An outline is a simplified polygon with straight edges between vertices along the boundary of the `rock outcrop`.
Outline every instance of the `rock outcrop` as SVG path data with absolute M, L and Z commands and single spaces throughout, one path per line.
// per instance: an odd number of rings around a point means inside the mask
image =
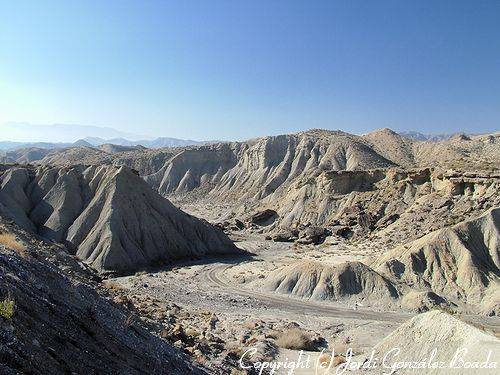
M 276 218 L 271 225 L 265 226 L 265 230 L 280 233 L 291 228 L 298 229 L 305 224 L 326 228 L 332 233 L 341 233 L 340 236 L 351 236 L 356 239 L 377 235 L 381 241 L 392 238 L 398 243 L 403 243 L 457 222 L 460 217 L 468 217 L 484 212 L 491 207 L 500 204 L 500 174 L 492 172 L 476 173 L 440 172 L 429 169 L 411 169 L 407 170 L 392 168 L 363 171 L 336 171 L 324 172 L 316 177 L 297 181 L 283 191 L 278 192 L 259 202 L 234 209 L 238 215 L 243 216 L 245 211 L 260 212 L 264 208 L 276 211 Z M 389 243 L 385 246 L 395 247 Z
M 314 130 L 293 134 L 267 137 L 241 142 L 223 143 L 158 150 L 119 150 L 112 146 L 105 151 L 96 148 L 76 147 L 52 151 L 37 163 L 56 165 L 70 165 L 76 163 L 125 165 L 137 171 L 153 189 L 190 212 L 202 214 L 195 206 L 206 204 L 216 215 L 206 214 L 207 218 L 216 222 L 250 218 L 253 214 L 269 209 L 277 212 L 275 219 L 260 228 L 248 227 L 275 234 L 304 225 L 324 227 L 333 232 L 336 226 L 342 227 L 343 236 L 355 239 L 377 234 L 381 240 L 389 239 L 398 244 L 457 222 L 459 217 L 471 217 L 499 204 L 500 134 L 452 138 L 440 141 L 417 141 L 406 138 L 388 129 L 384 129 L 361 136 L 357 136 L 338 131 Z M 448 171 L 448 167 L 457 167 L 458 171 Z M 447 206 L 438 207 L 441 201 Z
M 167 262 L 177 259 L 235 252 L 236 248 L 223 233 L 206 222 L 184 213 L 154 191 L 138 176 L 126 167 L 90 167 L 77 166 L 68 168 L 41 167 L 36 169 L 26 168 L 10 168 L 0 176 L 0 210 L 24 228 L 52 240 L 65 243 L 79 258 L 101 272 L 129 272 L 161 262 Z

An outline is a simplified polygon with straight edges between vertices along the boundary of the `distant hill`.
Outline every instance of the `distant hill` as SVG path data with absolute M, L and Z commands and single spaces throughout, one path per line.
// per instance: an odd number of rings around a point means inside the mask
M 79 146 L 79 144 L 76 144 L 78 141 L 74 143 L 58 142 L 18 142 L 2 141 L 0 144 L 0 150 L 11 151 L 28 148 L 50 149 L 63 148 L 75 146 Z

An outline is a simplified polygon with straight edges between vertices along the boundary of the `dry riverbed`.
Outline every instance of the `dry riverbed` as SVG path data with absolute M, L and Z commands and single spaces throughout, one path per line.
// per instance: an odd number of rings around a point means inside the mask
M 412 315 L 399 312 L 381 312 L 361 307 L 357 308 L 347 304 L 314 302 L 271 293 L 265 293 L 252 287 L 254 283 L 276 268 L 299 259 L 328 260 L 333 264 L 347 260 L 361 259 L 369 252 L 341 244 L 326 244 L 320 247 L 265 241 L 261 235 L 250 234 L 240 235 L 236 238 L 238 246 L 254 255 L 247 257 L 216 259 L 206 259 L 202 262 L 179 263 L 173 267 L 107 280 L 105 285 L 118 302 L 133 304 L 141 316 L 158 326 L 158 333 L 193 356 L 201 363 L 217 371 L 231 373 L 231 369 L 239 366 L 239 358 L 249 350 L 256 347 L 257 352 L 243 356 L 251 363 L 264 359 L 294 358 L 301 348 L 315 352 L 317 359 L 321 350 L 329 352 L 335 347 L 338 351 L 350 347 L 360 353 L 371 348 Z M 295 342 L 287 342 L 286 338 L 299 332 L 304 335 Z

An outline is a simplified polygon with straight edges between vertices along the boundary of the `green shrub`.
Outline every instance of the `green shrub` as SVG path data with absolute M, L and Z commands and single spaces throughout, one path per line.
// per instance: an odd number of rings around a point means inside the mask
M 15 301 L 9 298 L 6 298 L 6 299 L 0 302 L 0 316 L 6 320 L 11 319 L 14 313 L 15 305 Z

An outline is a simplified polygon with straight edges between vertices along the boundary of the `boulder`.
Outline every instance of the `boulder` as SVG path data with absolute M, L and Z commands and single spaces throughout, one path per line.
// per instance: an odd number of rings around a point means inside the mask
M 278 216 L 276 211 L 269 209 L 265 209 L 265 210 L 258 212 L 253 215 L 252 215 L 250 219 L 251 223 L 258 225 L 267 225 L 271 223 Z

